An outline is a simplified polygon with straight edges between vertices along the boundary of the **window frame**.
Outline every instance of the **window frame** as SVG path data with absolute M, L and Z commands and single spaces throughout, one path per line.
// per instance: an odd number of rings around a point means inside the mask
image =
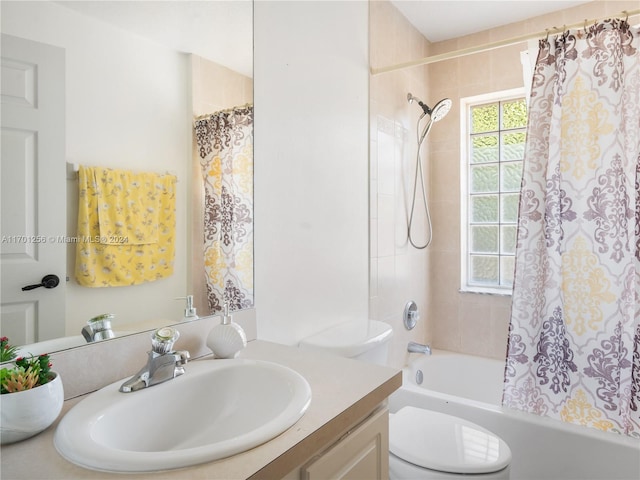
M 470 108 L 477 105 L 508 101 L 522 98 L 526 99 L 526 92 L 524 87 L 511 89 L 473 96 L 465 97 L 460 100 L 460 212 L 461 216 L 460 235 L 460 247 L 461 251 L 460 258 L 460 293 L 478 293 L 508 296 L 512 294 L 513 286 L 509 287 L 494 285 L 484 285 L 470 284 L 468 277 L 470 257 L 469 238 L 470 224 L 469 220 L 470 186 L 470 174 L 471 166 L 469 157 L 470 153 Z

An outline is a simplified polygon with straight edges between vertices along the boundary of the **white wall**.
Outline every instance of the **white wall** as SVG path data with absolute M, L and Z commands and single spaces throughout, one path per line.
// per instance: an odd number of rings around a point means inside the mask
M 368 2 L 283 2 L 257 1 L 254 12 L 255 194 L 255 223 L 256 301 L 259 338 L 291 344 L 316 331 L 350 318 L 366 320 L 368 315 Z
M 169 278 L 137 286 L 110 288 L 87 288 L 78 286 L 73 279 L 73 261 L 68 262 L 70 280 L 67 290 L 67 334 L 79 334 L 81 326 L 93 315 L 108 312 L 117 313 L 116 329 L 120 329 L 119 322 L 155 319 L 179 320 L 185 307 L 173 297 L 187 294 L 186 203 L 191 153 L 191 119 L 189 64 L 186 56 L 50 2 L 6 2 L 2 1 L 2 32 L 9 34 L 66 48 L 66 160 L 82 164 L 176 173 L 178 177 L 177 193 L 176 257 L 174 275 Z M 77 204 L 77 181 L 72 180 L 67 182 L 70 230 L 61 225 L 60 235 L 75 235 Z M 73 257 L 74 249 L 71 244 L 67 253 Z

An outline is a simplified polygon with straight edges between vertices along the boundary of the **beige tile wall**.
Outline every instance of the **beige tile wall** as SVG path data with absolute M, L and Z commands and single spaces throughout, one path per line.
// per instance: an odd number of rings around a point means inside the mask
M 402 360 L 407 338 L 416 336 L 419 341 L 431 342 L 432 347 L 503 359 L 505 354 L 511 297 L 460 293 L 460 111 L 460 98 L 524 86 L 519 53 L 528 46 L 524 43 L 486 52 L 372 77 L 370 86 L 371 108 L 371 278 L 371 316 L 391 322 L 396 334 L 392 350 L 392 362 L 395 366 Z M 385 159 L 378 158 L 379 118 L 390 119 L 410 130 L 407 142 L 403 146 L 409 157 L 415 156 L 415 109 L 406 104 L 406 93 L 410 91 L 430 105 L 445 97 L 453 99 L 453 108 L 445 119 L 434 126 L 428 139 L 428 191 L 433 223 L 434 239 L 426 254 L 398 244 L 393 255 L 379 256 L 375 247 L 389 223 L 380 217 L 381 195 L 376 193 L 380 180 L 376 175 Z M 552 27 L 576 23 L 639 8 L 636 1 L 594 1 L 581 6 L 452 40 L 431 44 L 418 34 L 389 2 L 374 1 L 370 4 L 371 66 L 381 67 L 440 53 L 539 32 Z M 414 296 L 422 312 L 421 328 L 410 334 L 405 332 L 398 314 L 408 296 Z M 395 162 L 395 177 L 404 178 L 404 189 L 412 188 L 407 179 L 407 165 Z M 393 215 L 404 218 L 406 212 L 396 209 Z M 402 187 L 397 187 L 396 195 L 402 196 Z M 404 226 L 400 221 L 392 227 L 398 229 Z M 417 293 L 414 289 L 423 287 L 426 291 Z

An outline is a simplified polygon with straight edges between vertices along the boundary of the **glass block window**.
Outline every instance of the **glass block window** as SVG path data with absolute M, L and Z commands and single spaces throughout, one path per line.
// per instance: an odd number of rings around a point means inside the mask
M 525 141 L 527 116 L 526 101 L 519 90 L 517 96 L 512 92 L 464 99 L 462 109 L 464 142 L 462 165 L 462 203 L 464 211 L 462 217 L 462 291 L 510 294 L 513 282 L 518 207 Z

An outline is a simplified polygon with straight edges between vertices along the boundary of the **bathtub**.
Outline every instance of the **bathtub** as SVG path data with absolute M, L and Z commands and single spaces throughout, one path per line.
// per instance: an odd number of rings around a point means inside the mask
M 640 440 L 570 424 L 556 420 L 501 407 L 501 403 L 504 362 L 486 358 L 435 350 L 432 355 L 410 354 L 410 361 L 403 371 L 403 386 L 389 398 L 389 411 L 394 412 L 408 405 L 446 413 L 472 421 L 492 431 L 508 443 L 512 451 L 511 480 L 518 480 L 633 480 L 640 480 Z

